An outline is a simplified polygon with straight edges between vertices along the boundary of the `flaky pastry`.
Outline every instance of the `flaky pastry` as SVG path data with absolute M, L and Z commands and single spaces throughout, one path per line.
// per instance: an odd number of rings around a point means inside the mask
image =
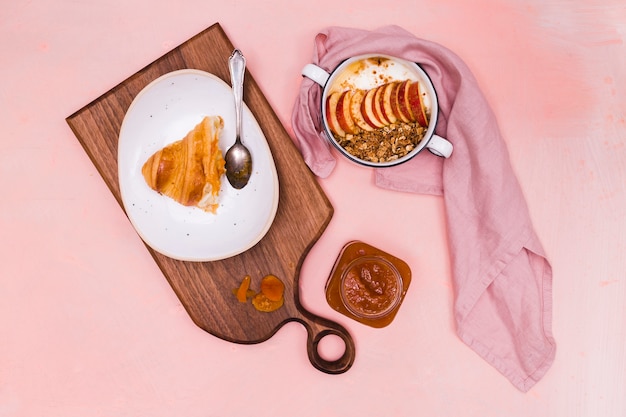
M 207 116 L 186 135 L 182 140 L 169 144 L 152 155 L 144 164 L 142 168 L 142 173 L 147 184 L 156 191 L 173 199 L 184 206 L 194 206 L 212 213 L 216 213 L 221 182 L 221 177 L 225 171 L 225 162 L 221 151 L 218 145 L 219 136 L 223 128 L 224 122 L 220 116 Z

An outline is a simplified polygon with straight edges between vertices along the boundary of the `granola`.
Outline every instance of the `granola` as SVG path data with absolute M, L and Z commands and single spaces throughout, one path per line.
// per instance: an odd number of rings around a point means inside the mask
M 355 157 L 362 160 L 377 163 L 386 162 L 390 162 L 405 156 L 418 146 L 426 132 L 426 128 L 415 122 L 406 123 L 402 122 L 398 122 L 370 131 L 361 130 L 357 133 L 353 134 L 348 133 L 343 137 L 333 135 L 338 144 L 349 153 Z

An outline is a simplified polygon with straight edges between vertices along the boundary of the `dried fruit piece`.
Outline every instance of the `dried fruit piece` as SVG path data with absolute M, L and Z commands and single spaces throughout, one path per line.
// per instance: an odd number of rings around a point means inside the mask
M 239 302 L 244 303 L 247 301 L 249 289 L 251 281 L 251 279 L 250 275 L 246 275 L 243 279 L 240 285 L 236 290 L 235 294 Z
M 269 300 L 274 301 L 279 301 L 283 299 L 284 289 L 284 284 L 280 279 L 273 275 L 266 275 L 261 281 L 260 286 L 260 290 L 262 294 L 266 296 Z
M 282 297 L 277 301 L 270 300 L 263 292 L 257 294 L 253 299 L 252 297 L 252 303 L 255 308 L 259 311 L 266 312 L 271 312 L 276 310 L 282 307 L 284 300 Z
M 284 305 L 284 291 L 285 287 L 282 281 L 277 277 L 273 275 L 267 275 L 262 278 L 260 285 L 260 292 L 257 294 L 254 290 L 250 289 L 251 281 L 250 275 L 246 275 L 243 279 L 239 287 L 232 290 L 239 302 L 246 303 L 248 299 L 252 299 L 252 304 L 258 311 L 267 312 L 275 311 Z

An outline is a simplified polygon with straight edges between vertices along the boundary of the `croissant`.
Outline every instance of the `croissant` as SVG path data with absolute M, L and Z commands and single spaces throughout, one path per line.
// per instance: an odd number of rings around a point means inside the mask
M 218 145 L 218 140 L 224 124 L 223 119 L 219 116 L 207 116 L 186 135 L 183 139 L 168 145 L 154 153 L 144 164 L 142 168 L 142 173 L 147 184 L 156 191 L 173 199 L 184 206 L 195 206 L 212 213 L 216 213 L 221 182 L 221 177 L 225 170 L 225 162 L 221 151 Z

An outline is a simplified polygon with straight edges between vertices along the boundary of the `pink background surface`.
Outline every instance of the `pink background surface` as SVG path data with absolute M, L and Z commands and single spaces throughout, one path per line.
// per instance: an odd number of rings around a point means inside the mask
M 0 416 L 210 416 L 277 415 L 324 416 L 624 416 L 626 412 L 626 194 L 624 183 L 626 167 L 626 8 L 622 0 L 588 1 L 392 1 L 383 6 L 380 0 L 299 2 L 287 1 L 120 1 L 3 1 L 0 13 L 0 171 L 3 185 L 0 200 Z M 306 359 L 304 327 L 291 322 L 265 343 L 250 346 L 232 345 L 195 327 L 64 119 L 150 62 L 217 21 L 247 57 L 249 69 L 288 130 L 301 70 L 311 57 L 313 36 L 325 26 L 340 25 L 369 29 L 392 23 L 452 49 L 471 67 L 496 114 L 537 231 L 554 269 L 554 333 L 558 346 L 556 361 L 545 377 L 525 395 L 455 337 L 452 316 L 452 291 L 442 198 L 389 192 L 372 186 L 372 171 L 341 161 L 329 179 L 319 181 L 335 208 L 334 218 L 305 261 L 301 275 L 302 303 L 311 311 L 344 324 L 356 340 L 357 360 L 349 372 L 334 377 L 315 370 Z M 408 261 L 415 277 L 395 322 L 384 330 L 365 327 L 332 311 L 323 298 L 324 283 L 340 248 L 351 239 L 361 239 Z M 329 355 L 338 347 L 328 340 Z

